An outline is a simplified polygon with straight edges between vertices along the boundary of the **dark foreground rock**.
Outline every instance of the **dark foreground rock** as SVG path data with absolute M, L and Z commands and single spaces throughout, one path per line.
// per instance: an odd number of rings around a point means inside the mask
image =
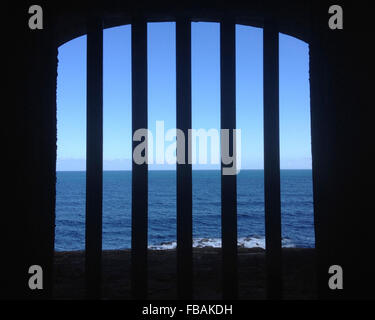
M 315 299 L 316 295 L 315 274 L 314 266 L 315 262 L 315 254 L 314 249 L 290 248 L 283 248 L 283 265 L 284 299 Z M 74 252 L 55 252 L 54 298 L 59 299 L 84 299 L 84 251 Z M 194 248 L 194 267 L 195 275 L 194 279 L 195 299 L 221 299 L 221 250 L 216 248 Z M 176 250 L 149 250 L 149 299 L 176 299 Z M 265 299 L 265 250 L 254 248 L 250 249 L 239 248 L 238 252 L 239 274 L 239 299 Z M 103 252 L 103 299 L 130 299 L 130 250 L 112 250 Z

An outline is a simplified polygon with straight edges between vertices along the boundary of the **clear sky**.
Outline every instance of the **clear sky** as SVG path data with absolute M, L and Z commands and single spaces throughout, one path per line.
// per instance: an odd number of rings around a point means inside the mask
M 104 30 L 104 77 L 103 106 L 104 170 L 129 170 L 131 166 L 131 26 L 122 26 Z M 308 44 L 287 35 L 280 34 L 280 160 L 282 169 L 311 169 L 310 113 L 308 59 Z M 85 170 L 86 132 L 86 36 L 81 36 L 59 47 L 59 57 L 57 91 L 57 170 Z M 263 169 L 263 88 L 262 29 L 237 25 L 236 30 L 236 78 L 237 128 L 241 128 L 242 169 Z M 192 23 L 192 106 L 193 128 L 198 129 L 220 128 L 220 62 L 219 23 Z M 155 121 L 164 120 L 166 130 L 176 127 L 175 38 L 175 23 L 148 23 L 148 119 L 149 127 L 155 137 Z M 152 164 L 149 169 L 173 169 L 174 166 Z M 194 165 L 195 169 L 206 169 L 219 168 L 219 165 Z M 171 143 L 166 141 L 165 148 Z

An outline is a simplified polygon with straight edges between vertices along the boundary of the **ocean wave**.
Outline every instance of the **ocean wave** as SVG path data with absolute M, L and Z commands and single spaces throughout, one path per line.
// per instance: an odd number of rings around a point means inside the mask
M 239 238 L 237 243 L 239 248 L 260 248 L 265 249 L 265 238 L 256 236 L 250 236 L 248 237 L 243 237 Z M 221 238 L 197 238 L 193 240 L 193 248 L 221 248 Z M 167 250 L 174 249 L 178 246 L 176 241 L 171 241 L 169 242 L 164 242 L 157 244 L 149 245 L 148 248 L 152 250 Z M 282 238 L 282 247 L 295 247 L 292 241 L 288 238 Z

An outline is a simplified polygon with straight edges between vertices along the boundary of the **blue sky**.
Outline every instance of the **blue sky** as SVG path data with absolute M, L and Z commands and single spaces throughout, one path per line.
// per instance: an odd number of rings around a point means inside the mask
M 131 168 L 131 26 L 122 26 L 104 30 L 104 49 L 103 134 L 104 170 L 127 170 Z M 310 114 L 308 60 L 308 44 L 286 35 L 280 34 L 280 164 L 282 169 L 311 169 Z M 85 170 L 86 128 L 86 36 L 81 36 L 59 47 L 59 57 L 57 91 L 57 170 Z M 242 169 L 263 169 L 263 118 L 262 29 L 238 25 L 236 29 L 236 70 L 237 128 L 241 128 Z M 192 106 L 193 128 L 220 129 L 220 62 L 219 23 L 192 23 Z M 175 127 L 176 90 L 175 79 L 175 23 L 148 23 L 148 119 L 149 127 L 155 137 L 155 122 L 162 119 L 165 123 L 165 130 Z M 219 168 L 219 165 L 194 165 L 194 169 L 206 169 Z M 153 164 L 150 169 L 171 169 L 175 166 L 159 165 Z

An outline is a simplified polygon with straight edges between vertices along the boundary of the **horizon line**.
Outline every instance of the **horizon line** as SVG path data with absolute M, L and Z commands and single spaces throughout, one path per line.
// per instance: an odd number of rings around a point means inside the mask
M 132 170 L 130 169 L 111 169 L 109 170 L 103 170 L 104 173 L 104 171 L 109 172 L 116 172 L 121 171 L 128 172 L 132 172 Z M 280 168 L 280 170 L 312 170 L 312 168 Z M 56 172 L 85 172 L 88 170 L 56 170 Z M 222 169 L 192 169 L 192 171 L 219 171 Z M 147 171 L 178 171 L 175 169 L 150 169 Z M 257 169 L 253 168 L 255 169 L 241 169 L 240 172 L 243 171 L 264 171 L 264 169 Z

